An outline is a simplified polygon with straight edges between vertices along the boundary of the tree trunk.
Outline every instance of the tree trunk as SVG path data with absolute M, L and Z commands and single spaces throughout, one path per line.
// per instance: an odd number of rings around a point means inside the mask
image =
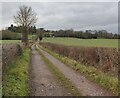
M 28 46 L 28 32 L 27 27 L 23 26 L 22 31 L 23 31 L 22 34 L 22 41 L 25 46 Z

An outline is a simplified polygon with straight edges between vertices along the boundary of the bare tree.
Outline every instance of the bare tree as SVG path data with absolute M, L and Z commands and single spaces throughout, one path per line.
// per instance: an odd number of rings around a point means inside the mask
M 37 19 L 36 17 L 36 13 L 31 9 L 33 8 L 23 5 L 21 6 L 20 6 L 18 11 L 16 15 L 15 17 L 14 15 L 14 19 L 15 23 L 16 23 L 22 27 L 22 42 L 24 42 L 26 46 L 27 44 L 28 46 L 28 28 L 35 23 L 36 23 Z

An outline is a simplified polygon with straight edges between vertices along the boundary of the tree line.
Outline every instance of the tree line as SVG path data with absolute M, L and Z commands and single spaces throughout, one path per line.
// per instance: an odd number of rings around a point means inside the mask
M 62 30 L 54 31 L 46 30 L 44 34 L 45 37 L 54 37 L 52 36 L 57 37 L 71 37 L 75 38 L 88 39 L 95 39 L 99 38 L 112 39 L 120 39 L 120 34 L 116 34 L 110 33 L 106 30 L 93 30 L 79 31 L 74 31 L 73 29 L 70 29 L 66 30 Z
M 8 30 L 12 31 L 10 32 L 22 33 L 22 26 L 13 26 L 13 25 L 12 23 L 10 27 L 8 27 Z M 31 34 L 36 34 L 37 31 L 36 26 L 31 26 L 29 27 L 28 28 L 28 33 Z
M 120 34 L 116 34 L 110 33 L 106 30 L 93 30 L 79 31 L 74 31 L 73 29 L 63 30 L 55 30 L 57 31 L 53 30 L 46 30 L 43 28 L 38 28 L 37 30 L 35 26 L 30 26 L 28 30 L 29 34 L 35 34 L 40 36 L 40 38 L 41 40 L 43 36 L 46 37 L 71 37 L 75 38 L 88 39 L 96 39 L 100 38 L 111 39 L 120 39 Z M 9 30 L 13 32 L 22 32 L 21 30 L 21 26 L 13 26 L 13 25 L 12 23 L 10 27 L 8 27 L 8 31 Z M 38 33 L 39 31 L 39 35 Z

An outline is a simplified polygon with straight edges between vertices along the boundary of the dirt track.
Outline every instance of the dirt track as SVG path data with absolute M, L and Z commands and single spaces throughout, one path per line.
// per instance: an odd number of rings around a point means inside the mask
M 34 46 L 32 46 L 31 61 L 30 76 L 30 82 L 29 80 L 30 88 L 30 96 L 66 96 L 70 95 L 64 87 L 59 84 L 51 73 L 48 68 L 44 62 L 41 58 L 39 54 L 34 48 Z
M 94 83 L 85 78 L 84 76 L 79 73 L 78 73 L 64 64 L 62 63 L 58 60 L 46 52 L 41 49 L 37 46 L 37 47 L 47 59 L 48 59 L 62 72 L 74 85 L 80 92 L 83 96 L 113 96 L 113 94 L 112 94 L 106 90 Z

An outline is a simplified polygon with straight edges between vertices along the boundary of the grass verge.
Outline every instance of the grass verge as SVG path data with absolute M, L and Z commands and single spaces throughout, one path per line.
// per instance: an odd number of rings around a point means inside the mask
M 87 66 L 83 65 L 78 62 L 67 57 L 64 57 L 54 52 L 52 52 L 52 51 L 42 47 L 43 46 L 40 46 L 41 48 L 53 56 L 58 59 L 65 64 L 69 66 L 73 69 L 77 71 L 86 76 L 86 78 L 88 78 L 92 81 L 97 83 L 101 86 L 107 89 L 113 93 L 113 94 L 118 95 L 118 77 L 111 76 L 107 73 L 104 73 L 97 69 L 91 66 Z
M 3 95 L 6 96 L 28 96 L 29 92 L 28 87 L 28 69 L 30 57 L 30 49 L 26 49 L 23 53 L 17 60 L 13 62 L 7 67 L 6 72 L 4 79 L 3 90 Z
M 58 68 L 56 68 L 44 55 L 40 52 L 41 51 L 36 48 L 43 60 L 46 64 L 46 66 L 47 64 L 49 68 L 54 75 L 57 79 L 58 81 L 62 83 L 62 84 L 68 91 L 69 92 L 74 96 L 81 96 L 81 94 L 79 92 L 73 85 L 69 80 L 70 79 L 68 79 L 60 72 Z

